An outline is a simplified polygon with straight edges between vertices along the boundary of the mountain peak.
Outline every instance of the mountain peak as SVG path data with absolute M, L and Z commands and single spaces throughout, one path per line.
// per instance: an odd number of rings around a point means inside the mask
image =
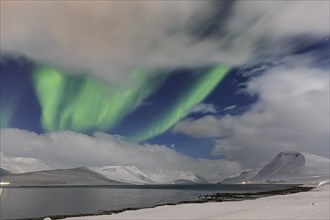
M 253 179 L 257 180 L 261 179 L 265 179 L 266 177 L 271 176 L 274 178 L 279 178 L 284 175 L 292 174 L 296 172 L 298 172 L 305 167 L 305 158 L 301 153 L 292 151 L 287 151 L 279 153 L 273 160 L 272 160 L 267 164 L 259 172 Z
M 329 180 L 329 166 L 330 160 L 327 158 L 321 157 L 308 152 L 284 151 L 277 155 L 258 172 L 256 174 L 255 169 L 247 173 L 243 173 L 239 176 L 221 181 L 227 183 L 231 183 L 250 182 L 254 183 L 261 182 L 270 182 L 305 183 L 319 182 L 325 179 Z
M 3 152 L 0 152 L 1 160 L 1 167 L 2 169 L 7 171 L 7 172 L 16 174 L 19 173 L 34 172 L 44 170 L 48 170 L 51 168 L 39 160 L 34 158 L 16 157 L 10 157 L 6 156 Z

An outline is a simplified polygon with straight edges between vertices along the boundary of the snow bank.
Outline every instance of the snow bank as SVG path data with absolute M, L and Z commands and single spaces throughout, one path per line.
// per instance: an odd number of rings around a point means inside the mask
M 172 206 L 164 206 L 134 211 L 128 211 L 113 215 L 93 216 L 92 220 L 121 219 L 287 219 L 329 219 L 329 200 L 330 196 L 329 192 L 330 184 L 325 184 L 312 191 L 287 195 L 281 195 L 262 198 L 255 200 L 250 200 L 235 202 L 226 202 L 216 203 L 216 202 L 200 204 L 187 204 Z M 79 217 L 75 218 L 66 218 L 66 220 L 84 220 L 91 219 L 91 217 Z

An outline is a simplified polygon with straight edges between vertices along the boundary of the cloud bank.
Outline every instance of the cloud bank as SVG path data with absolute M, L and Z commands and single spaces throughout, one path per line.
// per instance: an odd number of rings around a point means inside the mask
M 53 66 L 72 73 L 90 73 L 102 78 L 112 80 L 126 79 L 128 73 L 136 69 L 144 69 L 152 72 L 163 68 L 194 67 L 219 63 L 230 65 L 240 65 L 258 57 L 277 54 L 282 54 L 290 51 L 292 42 L 286 42 L 287 38 L 301 34 L 305 34 L 323 38 L 329 35 L 329 1 L 323 1 L 218 1 L 107 1 L 91 2 L 85 1 L 1 1 L 1 54 L 8 54 L 23 55 L 36 62 Z
M 229 174 L 240 170 L 239 164 L 235 162 L 230 162 L 223 160 L 217 160 L 195 159 L 177 152 L 173 149 L 162 145 L 148 145 L 150 144 L 141 145 L 127 142 L 121 137 L 111 135 L 103 133 L 95 133 L 93 137 L 82 134 L 69 131 L 65 131 L 53 132 L 41 135 L 23 130 L 15 129 L 0 129 L 1 145 L 1 151 L 11 157 L 30 157 L 38 159 L 53 168 L 69 168 L 83 166 L 92 167 L 96 167 L 114 165 L 134 165 L 142 169 L 152 169 L 175 170 L 191 171 L 211 181 L 217 181 Z
M 266 161 L 278 152 L 286 150 L 307 151 L 326 156 L 329 156 L 329 89 L 329 74 L 328 69 L 320 69 L 312 67 L 304 67 L 289 63 L 288 64 L 272 68 L 262 75 L 255 77 L 247 83 L 246 92 L 252 95 L 258 95 L 259 99 L 255 105 L 248 111 L 241 115 L 235 116 L 227 115 L 220 117 L 209 115 L 203 117 L 196 120 L 188 118 L 178 123 L 174 128 L 174 132 L 183 133 L 197 138 L 204 137 L 208 138 L 212 137 L 215 141 L 215 146 L 213 150 L 214 155 L 224 154 L 230 160 L 237 161 L 245 167 L 253 167 L 259 163 Z

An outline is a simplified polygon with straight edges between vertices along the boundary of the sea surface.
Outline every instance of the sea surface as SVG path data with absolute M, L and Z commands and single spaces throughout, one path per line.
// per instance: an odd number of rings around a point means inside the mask
M 144 208 L 169 203 L 175 203 L 183 201 L 189 201 L 198 200 L 201 195 L 211 194 L 219 192 L 260 192 L 286 188 L 288 186 L 282 185 L 260 184 L 256 185 L 250 184 L 229 185 L 215 184 L 196 184 L 192 185 L 135 185 L 113 186 L 70 186 L 48 187 L 29 187 L 7 188 L 2 188 L 0 194 L 0 219 L 18 219 L 38 217 L 43 217 L 59 215 L 68 215 L 101 213 L 103 211 L 107 211 L 118 210 L 128 208 Z

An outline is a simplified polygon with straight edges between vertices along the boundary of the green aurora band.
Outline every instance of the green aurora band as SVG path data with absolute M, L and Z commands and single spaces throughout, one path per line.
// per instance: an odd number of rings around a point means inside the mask
M 13 108 L 5 107 L 7 108 L 2 107 L 0 113 L 0 127 L 3 128 L 10 127 L 11 120 L 12 116 L 12 111 L 11 109 Z
M 149 125 L 147 129 L 142 129 L 140 133 L 134 135 L 131 139 L 138 142 L 144 141 L 163 133 L 169 129 L 177 122 L 188 114 L 191 108 L 203 101 L 226 76 L 230 69 L 228 66 L 218 65 L 206 73 L 198 82 L 193 85 L 189 91 L 176 102 L 169 112 L 167 112 L 164 116 L 153 122 Z
M 10 98 L 4 99 L 6 98 L 2 97 L 0 99 L 1 100 L 0 104 L 0 127 L 2 128 L 6 128 L 11 127 L 12 123 L 12 119 L 15 113 L 16 108 L 17 109 L 19 98 L 16 96 L 11 95 Z
M 144 99 L 154 93 L 165 79 L 164 75 L 157 79 L 152 79 L 144 71 L 135 71 L 130 75 L 132 83 L 128 86 L 120 86 L 116 84 L 111 84 L 99 81 L 86 75 L 84 76 L 72 76 L 61 72 L 52 68 L 42 66 L 38 66 L 33 73 L 33 82 L 36 94 L 42 109 L 41 122 L 44 130 L 48 131 L 69 129 L 74 131 L 83 132 L 95 130 L 102 131 L 108 131 L 123 119 L 126 115 L 140 106 Z

